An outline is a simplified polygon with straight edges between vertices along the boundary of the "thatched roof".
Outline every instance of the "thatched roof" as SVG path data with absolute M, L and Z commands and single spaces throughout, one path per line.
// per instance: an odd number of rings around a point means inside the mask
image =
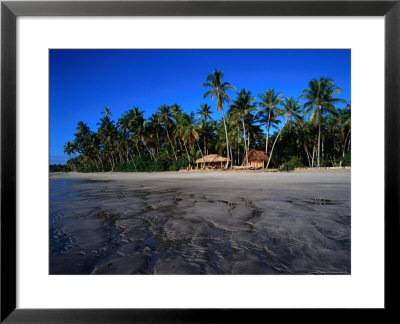
M 195 161 L 195 163 L 202 163 L 219 162 L 226 162 L 227 160 L 228 159 L 223 157 L 216 154 L 212 154 L 204 156 L 204 158 L 201 158 Z
M 249 162 L 254 161 L 268 161 L 268 157 L 264 151 L 254 150 L 248 152 L 248 160 Z M 245 153 L 243 160 L 244 161 L 246 161 L 246 155 Z

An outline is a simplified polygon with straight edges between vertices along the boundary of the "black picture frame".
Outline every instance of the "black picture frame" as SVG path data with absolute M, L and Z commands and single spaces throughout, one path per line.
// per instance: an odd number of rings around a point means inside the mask
M 205 310 L 183 309 L 16 309 L 16 192 L 17 188 L 16 177 L 16 24 L 17 16 L 385 16 L 385 24 L 385 177 L 385 311 L 396 309 L 396 296 L 399 280 L 396 271 L 397 267 L 391 265 L 398 254 L 397 246 L 400 224 L 399 182 L 400 178 L 399 169 L 400 143 L 399 139 L 400 119 L 400 0 L 388 1 L 359 1 L 355 0 L 345 1 L 320 0 L 308 1 L 283 0 L 235 1 L 165 1 L 40 1 L 1 1 L 1 242 L 1 322 L 10 323 L 114 323 L 163 323 L 234 322 L 242 315 L 248 316 L 248 322 L 254 322 L 250 319 L 263 318 L 267 310 L 221 309 Z M 370 152 L 366 152 L 366 159 L 371 162 Z

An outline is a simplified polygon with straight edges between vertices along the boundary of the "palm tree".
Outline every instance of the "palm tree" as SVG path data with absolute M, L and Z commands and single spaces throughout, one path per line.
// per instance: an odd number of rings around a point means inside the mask
M 235 131 L 236 137 L 232 140 L 234 141 L 230 141 L 231 145 L 235 147 L 236 159 L 236 160 L 235 164 L 239 165 L 240 163 L 240 155 L 241 145 L 243 142 L 243 152 L 247 151 L 246 150 L 245 147 L 246 143 L 245 139 L 241 133 L 240 129 L 242 126 L 242 120 L 240 112 L 236 110 L 231 106 L 226 115 L 227 116 L 228 126 L 228 138 L 231 139 L 232 135 L 229 135 L 233 133 L 232 126 L 230 129 L 229 124 L 233 125 L 234 123 L 235 127 Z M 233 156 L 231 156 L 233 161 L 235 160 Z
M 317 162 L 317 166 L 320 167 L 320 158 L 321 136 L 321 121 L 324 114 L 328 112 L 333 114 L 337 113 L 334 104 L 340 102 L 346 102 L 345 100 L 338 98 L 333 98 L 334 95 L 341 93 L 341 89 L 335 85 L 334 81 L 329 78 L 325 78 L 321 77 L 319 80 L 315 79 L 311 80 L 307 89 L 303 89 L 303 94 L 301 98 L 306 100 L 303 107 L 307 108 L 306 112 L 310 112 L 309 120 L 315 124 L 318 124 L 318 141 Z
M 121 134 L 120 138 L 121 144 L 128 160 L 129 158 L 129 149 L 132 143 L 132 139 L 134 136 L 134 134 L 137 130 L 138 125 L 141 123 L 141 119 L 143 119 L 143 112 L 137 107 L 133 107 L 133 108 L 124 113 L 118 120 L 117 125 L 118 129 Z M 136 145 L 137 149 L 137 153 L 140 155 L 139 149 Z
M 169 107 L 165 104 L 164 104 L 157 108 L 159 114 L 160 120 L 162 123 L 166 131 L 167 137 L 171 146 L 173 153 L 175 157 L 175 160 L 177 160 L 175 149 L 171 141 L 169 134 L 168 127 L 172 122 L 171 117 L 172 119 L 172 115 Z
M 109 107 L 105 107 L 105 111 L 100 113 L 105 114 L 105 117 L 109 117 L 107 116 L 112 115 L 111 112 L 110 108 Z
M 274 126 L 279 123 L 276 119 L 276 111 L 283 100 L 281 92 L 275 93 L 275 89 L 269 89 L 263 94 L 259 94 L 260 100 L 259 105 L 261 108 L 257 116 L 261 122 L 267 123 L 266 130 L 266 143 L 265 152 L 268 156 L 268 146 L 269 134 L 271 125 Z
M 231 101 L 227 94 L 227 90 L 235 90 L 236 88 L 228 83 L 222 81 L 223 77 L 223 71 L 219 71 L 214 69 L 213 73 L 207 76 L 207 82 L 203 84 L 203 88 L 207 88 L 211 89 L 204 93 L 203 98 L 210 96 L 211 100 L 213 100 L 215 96 L 217 100 L 217 110 L 222 112 L 225 134 L 226 145 L 227 157 L 227 163 L 225 168 L 228 168 L 230 161 L 229 146 L 229 142 L 227 129 L 224 111 L 223 106 L 224 101 L 231 102 Z
M 287 97 L 284 102 L 283 105 L 283 109 L 280 108 L 278 111 L 279 115 L 285 116 L 284 117 L 284 123 L 274 141 L 269 158 L 266 167 L 267 169 L 271 160 L 275 145 L 281 133 L 288 121 L 292 119 L 294 117 L 297 122 L 301 122 L 302 118 L 300 112 L 301 108 L 299 102 L 300 101 L 294 101 L 296 100 L 292 97 Z
M 144 118 L 139 125 L 137 135 L 139 139 L 150 155 L 153 160 L 157 161 L 157 159 L 153 152 L 154 150 L 155 149 L 150 146 L 154 143 L 153 134 L 147 131 L 150 129 L 147 126 L 147 122 Z
M 295 122 L 298 125 L 303 123 L 304 115 L 302 109 L 302 108 L 299 103 L 299 101 L 295 101 L 294 97 L 289 97 L 285 99 L 284 107 L 288 115 L 289 132 L 291 132 L 292 128 L 293 118 Z
M 72 144 L 69 140 L 64 146 L 64 153 L 70 156 L 73 155 L 75 155 L 76 151 L 76 146 L 73 141 Z
M 190 115 L 183 113 L 179 116 L 178 122 L 175 131 L 175 135 L 179 136 L 182 140 L 187 154 L 189 163 L 191 162 L 190 156 L 187 148 L 192 148 L 196 143 L 198 147 L 203 158 L 202 151 L 198 143 L 199 137 L 199 128 L 195 122 L 195 116 L 194 112 L 191 112 Z
M 203 144 L 204 154 L 207 154 L 207 141 L 206 141 L 209 129 L 208 120 L 212 120 L 211 114 L 212 114 L 211 108 L 212 107 L 205 103 L 200 105 L 200 109 L 197 110 L 198 117 L 196 118 L 202 120 L 201 128 L 201 132 L 204 134 L 203 137 Z
M 340 130 L 342 136 L 343 142 L 342 141 L 343 145 L 342 157 L 346 156 L 345 155 L 346 147 L 346 143 L 350 142 L 349 138 L 351 131 L 351 104 L 347 104 L 347 106 L 343 109 L 339 110 Z M 342 165 L 342 161 L 340 161 L 340 166 Z M 346 133 L 347 130 L 347 135 Z
M 313 133 L 312 135 L 313 129 L 309 122 L 302 122 L 295 125 L 297 126 L 296 133 L 297 133 L 296 140 L 297 147 L 301 149 L 302 148 L 306 154 L 307 160 L 310 168 L 313 166 L 313 161 L 314 157 L 312 155 L 312 160 L 308 149 L 310 145 L 313 146 Z
M 153 113 L 150 117 L 148 121 L 147 128 L 148 126 L 149 131 L 156 135 L 157 143 L 157 154 L 160 152 L 161 148 L 161 146 L 159 136 L 161 129 L 161 122 L 160 117 L 158 113 Z
M 114 146 L 117 135 L 117 128 L 114 123 L 114 121 L 110 120 L 109 116 L 111 113 L 107 106 L 105 109 L 105 115 L 98 124 L 99 126 L 98 133 L 99 137 L 103 150 L 104 154 L 111 166 L 111 170 L 113 171 L 115 166 L 115 148 Z
M 84 154 L 86 149 L 88 138 L 91 132 L 89 127 L 88 127 L 86 123 L 79 121 L 76 129 L 77 131 L 74 135 L 75 137 L 74 141 L 76 152 L 80 154 Z
M 176 121 L 179 117 L 179 116 L 182 112 L 181 106 L 175 103 L 176 104 L 171 105 L 170 107 L 170 111 L 172 116 L 175 120 Z
M 97 169 L 99 169 L 97 161 L 98 162 L 100 162 L 103 170 L 103 165 L 100 156 L 100 140 L 97 133 L 91 133 L 88 138 L 88 142 L 87 155 L 92 162 L 96 165 Z
M 256 106 L 252 103 L 256 98 L 251 94 L 251 91 L 247 91 L 243 88 L 238 94 L 236 99 L 231 106 L 231 111 L 233 116 L 237 116 L 241 120 L 242 124 L 243 136 L 244 145 L 246 160 L 246 165 L 248 165 L 248 157 L 249 143 L 246 144 L 246 133 L 247 135 L 245 124 L 245 119 L 252 111 L 256 110 Z M 248 135 L 247 138 L 248 141 Z
M 208 120 L 208 119 L 212 120 L 211 114 L 212 114 L 211 108 L 212 107 L 205 103 L 200 105 L 200 109 L 197 110 L 197 114 L 200 115 L 196 118 L 204 120 L 206 123 Z
M 144 113 L 139 107 L 134 106 L 134 107 L 123 114 L 118 121 L 117 125 L 122 132 L 124 139 L 128 138 L 135 146 L 138 155 L 141 155 L 139 145 L 143 133 Z
M 230 144 L 229 147 L 231 159 L 231 163 L 233 166 L 234 161 L 234 157 L 233 148 L 238 149 L 239 149 L 239 143 L 237 143 L 237 139 L 239 135 L 240 138 L 240 131 L 237 126 L 237 122 L 229 118 L 227 119 L 227 123 L 228 139 Z
M 255 148 L 260 148 L 262 140 L 263 140 L 264 134 L 261 127 L 258 123 L 258 121 L 257 117 L 252 114 L 247 114 L 244 119 L 245 125 L 246 125 L 247 137 L 247 146 L 249 151 L 252 145 L 252 143 Z

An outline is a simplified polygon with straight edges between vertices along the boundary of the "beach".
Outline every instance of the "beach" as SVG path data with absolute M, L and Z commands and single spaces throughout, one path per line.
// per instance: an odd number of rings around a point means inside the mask
M 318 172 L 270 172 L 194 171 L 138 173 L 50 173 L 50 217 L 49 224 L 50 274 L 351 274 L 351 172 L 347 170 L 326 171 Z

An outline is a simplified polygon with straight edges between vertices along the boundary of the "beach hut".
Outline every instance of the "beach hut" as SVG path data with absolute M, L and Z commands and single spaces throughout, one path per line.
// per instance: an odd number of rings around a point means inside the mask
M 248 164 L 247 166 L 258 168 L 264 168 L 265 162 L 268 161 L 268 157 L 264 151 L 254 150 L 248 152 Z M 247 163 L 246 153 L 243 158 L 243 165 L 246 165 Z
M 217 169 L 222 169 L 226 163 L 227 159 L 217 154 L 211 154 L 203 157 L 195 161 L 196 165 L 196 168 Z

